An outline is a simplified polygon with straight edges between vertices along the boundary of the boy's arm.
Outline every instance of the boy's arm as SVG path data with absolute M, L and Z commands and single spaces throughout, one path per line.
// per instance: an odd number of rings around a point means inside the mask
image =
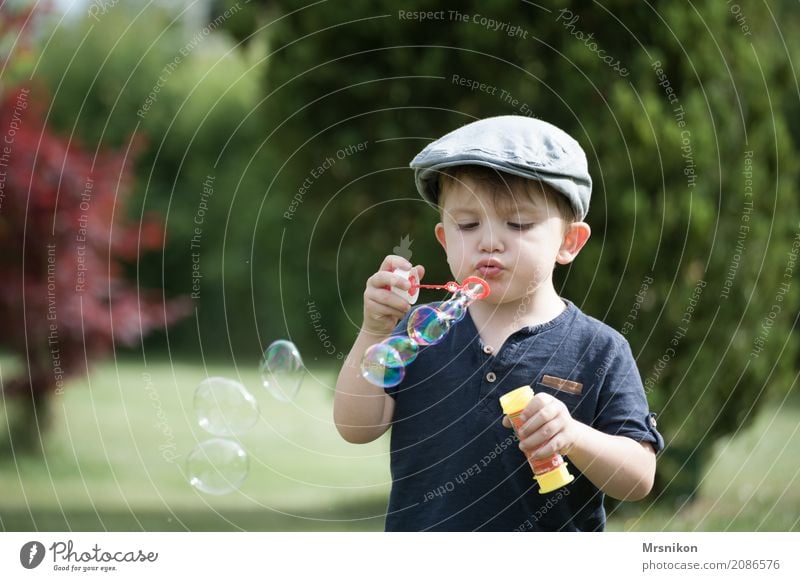
M 407 291 L 410 287 L 410 281 L 392 272 L 397 269 L 410 270 L 414 268 L 418 281 L 424 276 L 424 268 L 418 264 L 415 268 L 404 258 L 390 254 L 384 260 L 379 270 L 368 279 L 364 296 L 364 320 L 358 336 L 341 370 L 337 380 L 334 403 L 334 421 L 339 432 L 346 441 L 353 443 L 366 443 L 376 439 L 386 432 L 394 415 L 394 400 L 382 388 L 374 386 L 363 378 L 360 371 L 362 356 L 369 347 L 389 337 L 399 321 L 410 309 L 409 302 L 391 291 L 390 287 L 394 286 Z
M 576 433 L 576 444 L 568 451 L 564 451 L 571 461 L 586 477 L 607 494 L 616 499 L 634 501 L 643 499 L 652 489 L 655 475 L 656 457 L 652 445 L 647 442 L 639 442 L 624 436 L 617 436 L 606 434 L 574 419 Z
M 532 450 L 536 450 L 535 457 L 544 459 L 555 453 L 569 456 L 570 461 L 593 483 L 611 497 L 622 500 L 640 500 L 650 492 L 654 481 L 656 464 L 654 448 L 648 443 L 641 443 L 627 437 L 607 434 L 573 419 L 564 403 L 548 394 L 538 393 L 522 413 L 525 423 L 519 431 L 520 447 L 526 454 Z M 507 417 L 502 422 L 510 428 Z
M 368 347 L 385 339 L 362 330 L 359 334 L 343 365 L 337 380 L 334 404 L 334 420 L 338 431 L 345 440 L 351 443 L 368 443 L 380 437 L 390 426 L 394 411 L 394 400 L 381 388 L 374 386 L 363 378 L 360 371 L 361 358 Z

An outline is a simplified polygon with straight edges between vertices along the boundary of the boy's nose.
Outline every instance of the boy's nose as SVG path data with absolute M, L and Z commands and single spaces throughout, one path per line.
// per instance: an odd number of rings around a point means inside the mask
M 499 232 L 491 228 L 485 228 L 482 233 L 479 246 L 479 250 L 482 252 L 502 252 L 504 248 Z

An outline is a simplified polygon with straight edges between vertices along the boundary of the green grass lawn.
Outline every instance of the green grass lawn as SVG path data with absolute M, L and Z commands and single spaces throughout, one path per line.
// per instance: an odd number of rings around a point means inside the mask
M 169 531 L 198 530 L 381 530 L 390 482 L 387 435 L 367 446 L 349 445 L 339 437 L 332 422 L 332 394 L 335 371 L 310 371 L 295 402 L 279 403 L 261 388 L 256 369 L 161 363 L 149 367 L 123 362 L 99 366 L 88 381 L 71 383 L 63 395 L 55 397 L 54 422 L 44 441 L 44 457 L 0 458 L 0 530 L 146 530 Z M 718 443 L 696 502 L 680 509 L 658 506 L 637 511 L 634 504 L 612 513 L 609 530 L 800 530 L 800 433 L 797 407 L 783 406 L 766 409 L 754 424 L 731 440 Z M 250 456 L 250 475 L 239 490 L 224 496 L 208 496 L 188 485 L 182 460 L 198 442 L 210 437 L 197 426 L 192 403 L 194 388 L 209 374 L 241 380 L 259 401 L 262 417 L 252 431 L 238 439 Z M 0 401 L 0 440 L 5 432 L 5 407 Z M 9 375 L 8 363 L 0 362 L 0 379 Z
M 222 496 L 210 496 L 197 491 L 187 483 L 183 459 L 197 443 L 211 436 L 197 426 L 192 400 L 195 387 L 207 374 L 202 365 L 156 364 L 145 370 L 140 363 L 99 366 L 89 381 L 70 384 L 63 395 L 55 397 L 55 420 L 44 441 L 44 458 L 3 458 L 0 463 L 0 530 L 382 530 L 386 499 L 390 484 L 388 464 L 388 435 L 369 445 L 357 446 L 346 443 L 338 435 L 332 421 L 333 372 L 309 373 L 295 402 L 285 404 L 272 398 L 260 385 L 257 369 L 209 368 L 207 373 L 240 380 L 258 400 L 262 417 L 252 430 L 238 439 L 250 456 L 250 474 L 238 491 Z M 0 407 L 0 428 L 4 428 L 5 415 Z
M 656 505 L 648 507 L 635 516 L 623 516 L 623 511 L 609 522 L 609 530 L 660 531 L 800 531 L 800 411 L 796 398 L 793 402 L 769 406 L 761 412 L 754 423 L 731 438 L 721 440 L 714 447 L 712 461 L 706 471 L 696 499 L 693 503 L 671 507 Z

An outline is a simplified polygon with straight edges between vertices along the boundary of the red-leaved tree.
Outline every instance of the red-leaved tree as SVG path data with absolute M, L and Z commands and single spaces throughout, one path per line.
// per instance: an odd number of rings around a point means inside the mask
M 129 218 L 127 205 L 132 183 L 131 159 L 136 145 L 125 150 L 93 152 L 52 132 L 44 123 L 45 90 L 37 86 L 19 87 L 0 96 L 0 350 L 16 355 L 23 364 L 21 373 L 13 378 L 3 377 L 2 395 L 25 402 L 14 447 L 39 440 L 35 436 L 44 425 L 49 397 L 61 393 L 68 378 L 88 373 L 89 364 L 110 353 L 117 344 L 134 345 L 148 332 L 166 326 L 189 311 L 184 299 L 165 300 L 160 290 L 142 290 L 124 275 L 124 263 L 134 263 L 142 251 L 161 251 L 164 242 L 163 229 L 157 217 Z

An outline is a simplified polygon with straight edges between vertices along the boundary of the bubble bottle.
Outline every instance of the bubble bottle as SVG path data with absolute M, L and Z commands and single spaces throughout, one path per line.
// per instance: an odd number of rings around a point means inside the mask
M 554 454 L 548 458 L 540 459 L 534 459 L 534 451 L 530 451 L 527 455 L 528 461 L 532 468 L 535 480 L 539 483 L 539 494 L 545 494 L 558 489 L 573 481 L 574 477 L 567 471 L 567 464 L 560 454 Z M 503 413 L 508 415 L 516 434 L 523 424 L 521 413 L 534 395 L 532 388 L 526 385 L 507 393 L 499 398 Z

